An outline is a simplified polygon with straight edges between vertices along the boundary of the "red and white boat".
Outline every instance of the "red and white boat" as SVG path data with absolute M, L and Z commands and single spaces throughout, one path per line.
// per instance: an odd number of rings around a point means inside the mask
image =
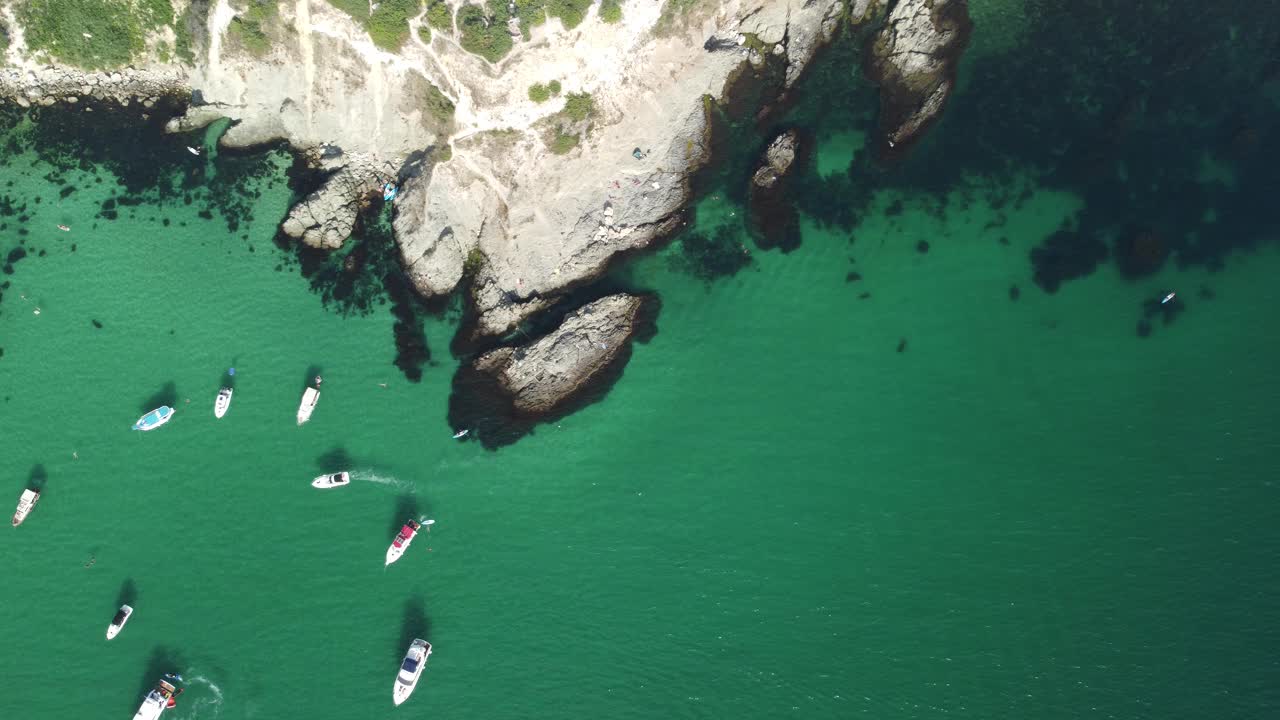
M 427 520 L 420 524 L 416 521 L 410 520 L 404 525 L 387 551 L 385 564 L 389 565 L 398 560 L 408 547 L 418 532 L 422 527 L 434 524 L 434 520 Z

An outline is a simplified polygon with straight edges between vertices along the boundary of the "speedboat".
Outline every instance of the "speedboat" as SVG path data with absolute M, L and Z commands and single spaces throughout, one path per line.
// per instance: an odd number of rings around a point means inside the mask
M 431 643 L 421 639 L 414 639 L 404 657 L 394 685 L 393 694 L 394 705 L 398 706 L 407 700 L 414 690 L 425 667 L 427 661 L 432 651 Z
M 176 698 L 180 691 L 173 685 L 163 679 L 158 681 L 155 687 L 147 694 L 135 715 L 133 720 L 157 720 L 165 710 L 173 707 L 176 703 Z
M 349 472 L 341 472 L 320 476 L 315 478 L 312 483 L 313 488 L 326 489 L 344 486 L 350 484 L 350 476 Z
M 386 555 L 385 565 L 389 565 L 398 560 L 408 547 L 416 534 L 421 527 L 419 523 L 413 520 L 409 520 L 402 528 L 391 545 L 388 549 Z
M 222 418 L 226 413 L 229 407 L 232 397 L 233 389 L 229 387 L 222 387 L 216 397 L 214 410 L 215 418 Z
M 126 604 L 121 606 L 111 622 L 106 632 L 106 639 L 110 640 L 117 636 L 129 619 L 133 612 L 133 608 Z
M 394 199 L 398 192 L 398 188 L 392 183 L 389 182 L 383 185 L 383 197 L 384 201 L 390 201 Z
M 453 439 L 460 439 L 466 436 L 470 431 L 470 429 L 463 429 L 452 435 Z
M 187 146 L 187 150 L 192 154 L 198 156 L 201 154 L 201 150 L 195 147 L 191 146 Z
M 171 420 L 175 412 L 173 408 L 166 406 L 162 406 L 142 416 L 134 425 L 132 429 L 135 430 L 148 431 L 153 430 L 165 424 Z
M 12 524 L 15 528 L 24 521 L 36 504 L 40 496 L 40 491 L 29 489 L 25 489 L 21 496 L 12 519 Z
M 318 402 L 319 396 L 318 386 L 321 384 L 322 380 L 318 375 L 314 382 L 315 387 L 307 387 L 304 392 L 297 413 L 297 423 L 299 426 L 307 422 L 310 418 Z

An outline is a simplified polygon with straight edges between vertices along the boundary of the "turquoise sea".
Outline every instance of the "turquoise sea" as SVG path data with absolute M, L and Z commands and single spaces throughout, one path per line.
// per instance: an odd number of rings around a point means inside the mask
M 290 157 L 281 150 L 191 157 L 182 146 L 217 137 L 166 138 L 144 129 L 130 141 L 143 162 L 106 151 L 102 134 L 47 113 L 35 123 L 9 116 L 0 177 L 0 252 L 11 253 L 0 289 L 0 500 L 42 485 L 40 505 L 1 545 L 0 718 L 128 718 L 160 672 L 182 672 L 188 689 L 166 718 L 822 718 L 1268 718 L 1279 712 L 1280 411 L 1280 336 L 1269 314 L 1280 300 L 1277 225 L 1254 201 L 1280 186 L 1263 161 L 1280 143 L 1276 80 L 1264 79 L 1247 101 L 1190 119 L 1188 103 L 1216 98 L 1195 73 L 1153 81 L 1126 133 L 1092 157 L 1101 118 L 1115 116 L 1104 71 L 1077 76 L 1080 94 L 1008 95 L 1043 72 L 998 61 L 1045 44 L 1057 14 L 1030 3 L 1016 23 L 974 2 L 975 36 L 948 114 L 902 167 L 881 169 L 862 147 L 874 121 L 874 96 L 847 61 L 854 41 L 827 54 L 781 123 L 802 125 L 817 145 L 802 186 L 801 245 L 790 253 L 756 251 L 737 274 L 718 275 L 693 236 L 749 247 L 741 201 L 744 173 L 773 128 L 747 128 L 752 152 L 722 160 L 696 204 L 696 226 L 669 246 L 619 269 L 607 282 L 658 294 L 657 330 L 602 399 L 496 450 L 453 440 L 447 417 L 457 359 L 449 350 L 461 308 L 403 314 L 431 348 L 417 383 L 396 367 L 396 292 L 369 281 L 385 269 L 371 223 L 357 281 L 272 240 L 290 200 Z M 428 638 L 435 650 L 413 699 L 394 709 L 389 697 L 398 661 L 412 637 Z M 400 523 L 421 515 L 438 520 L 393 567 L 378 564 Z M 1124 239 L 1136 222 L 1161 239 L 1158 261 L 1127 265 Z M 1099 237 L 1107 254 L 1049 291 L 1036 282 L 1067 266 Z M 1218 59 L 1234 3 L 1202 30 L 1204 65 Z M 130 432 L 134 419 L 161 401 L 177 407 L 175 420 L 154 433 Z M 325 377 L 314 420 L 297 428 L 293 415 L 307 379 Z M 212 401 L 229 367 L 236 368 L 234 401 L 226 418 L 214 420 Z M 102 633 L 123 600 L 137 608 L 124 633 L 108 644 Z M 347 468 L 353 485 L 324 493 L 308 487 L 313 476 Z M 1068 232 L 1058 265 L 1030 259 L 1057 232 Z M 1266 22 L 1235 26 L 1236 44 L 1274 40 Z M 1143 304 L 1176 290 L 1182 311 L 1144 315 Z M 989 115 L 998 99 L 1025 110 L 1022 125 Z M 1214 81 L 1224 95 L 1246 81 L 1224 71 Z M 1135 37 L 1098 38 L 1122 58 Z M 1157 90 L 1177 84 L 1179 94 L 1152 110 Z

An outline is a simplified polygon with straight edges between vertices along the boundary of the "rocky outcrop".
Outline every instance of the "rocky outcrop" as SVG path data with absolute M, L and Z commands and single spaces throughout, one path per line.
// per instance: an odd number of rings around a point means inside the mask
M 796 162 L 799 143 L 798 133 L 794 128 L 781 134 L 771 142 L 763 155 L 760 166 L 752 176 L 749 195 L 750 229 L 757 246 L 763 249 L 781 248 L 784 252 L 798 248 L 800 241 L 799 216 L 789 195 L 787 179 Z
M 380 199 L 383 185 L 395 179 L 397 167 L 394 163 L 377 160 L 369 156 L 311 152 L 307 159 L 316 165 L 333 172 L 318 189 L 292 208 L 281 228 L 284 233 L 312 247 L 331 250 L 340 247 L 351 234 L 360 210 L 369 202 Z
M 640 296 L 618 294 L 601 298 L 568 315 L 558 328 L 535 342 L 515 347 L 505 347 L 485 353 L 474 360 L 472 366 L 476 371 L 490 375 L 510 396 L 514 408 L 521 413 L 540 415 L 552 412 L 579 394 L 628 349 L 630 341 L 638 326 L 646 299 Z
M 898 0 L 889 12 L 886 22 L 873 43 L 867 71 L 870 77 L 880 85 L 880 103 L 879 143 L 882 156 L 891 157 L 899 155 L 936 120 L 955 84 L 956 66 L 968 42 L 972 28 L 966 0 Z
M 164 97 L 190 98 L 191 91 L 182 74 L 157 70 L 130 70 L 126 72 L 92 72 L 60 67 L 46 67 L 32 69 L 8 68 L 0 71 L 0 100 L 11 101 L 22 107 L 50 106 L 60 102 L 69 105 L 82 104 L 88 101 L 109 101 L 125 106 L 140 105 L 145 111 Z

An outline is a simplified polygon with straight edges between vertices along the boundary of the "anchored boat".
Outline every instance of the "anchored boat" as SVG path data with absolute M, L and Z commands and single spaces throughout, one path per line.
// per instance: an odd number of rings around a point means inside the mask
M 314 381 L 314 387 L 307 387 L 304 392 L 297 413 L 297 423 L 299 426 L 307 422 L 310 418 L 319 398 L 319 392 L 318 388 L 322 381 L 321 377 L 317 376 Z
M 348 471 L 319 476 L 311 483 L 313 487 L 321 489 L 326 489 L 348 485 L 350 482 L 350 475 Z
M 155 687 L 149 692 L 134 716 L 134 720 L 157 720 L 165 710 L 174 707 L 176 703 L 176 697 L 182 692 L 164 679 L 158 681 Z
M 142 416 L 134 425 L 132 429 L 135 430 L 148 431 L 153 430 L 165 424 L 171 420 L 175 412 L 173 408 L 166 406 L 162 406 Z
M 383 197 L 384 201 L 392 201 L 396 196 L 398 192 L 398 188 L 392 183 L 389 182 L 383 185 Z
M 106 632 L 106 639 L 110 640 L 117 636 L 129 619 L 133 612 L 133 608 L 126 604 L 121 606 L 111 622 Z
M 410 519 L 402 528 L 386 553 L 385 565 L 389 565 L 398 560 L 408 547 L 417 533 L 422 527 L 434 524 L 435 520 L 426 520 L 422 523 Z
M 222 418 L 226 413 L 229 407 L 232 397 L 233 389 L 229 387 L 222 387 L 219 392 L 215 400 L 214 413 L 216 418 Z
M 12 524 L 15 528 L 24 521 L 36 504 L 40 496 L 39 490 L 25 489 L 21 496 L 12 519 Z
M 398 706 L 407 700 L 416 687 L 428 659 L 432 651 L 431 643 L 421 639 L 414 639 L 404 657 L 394 685 L 393 694 L 394 705 Z

